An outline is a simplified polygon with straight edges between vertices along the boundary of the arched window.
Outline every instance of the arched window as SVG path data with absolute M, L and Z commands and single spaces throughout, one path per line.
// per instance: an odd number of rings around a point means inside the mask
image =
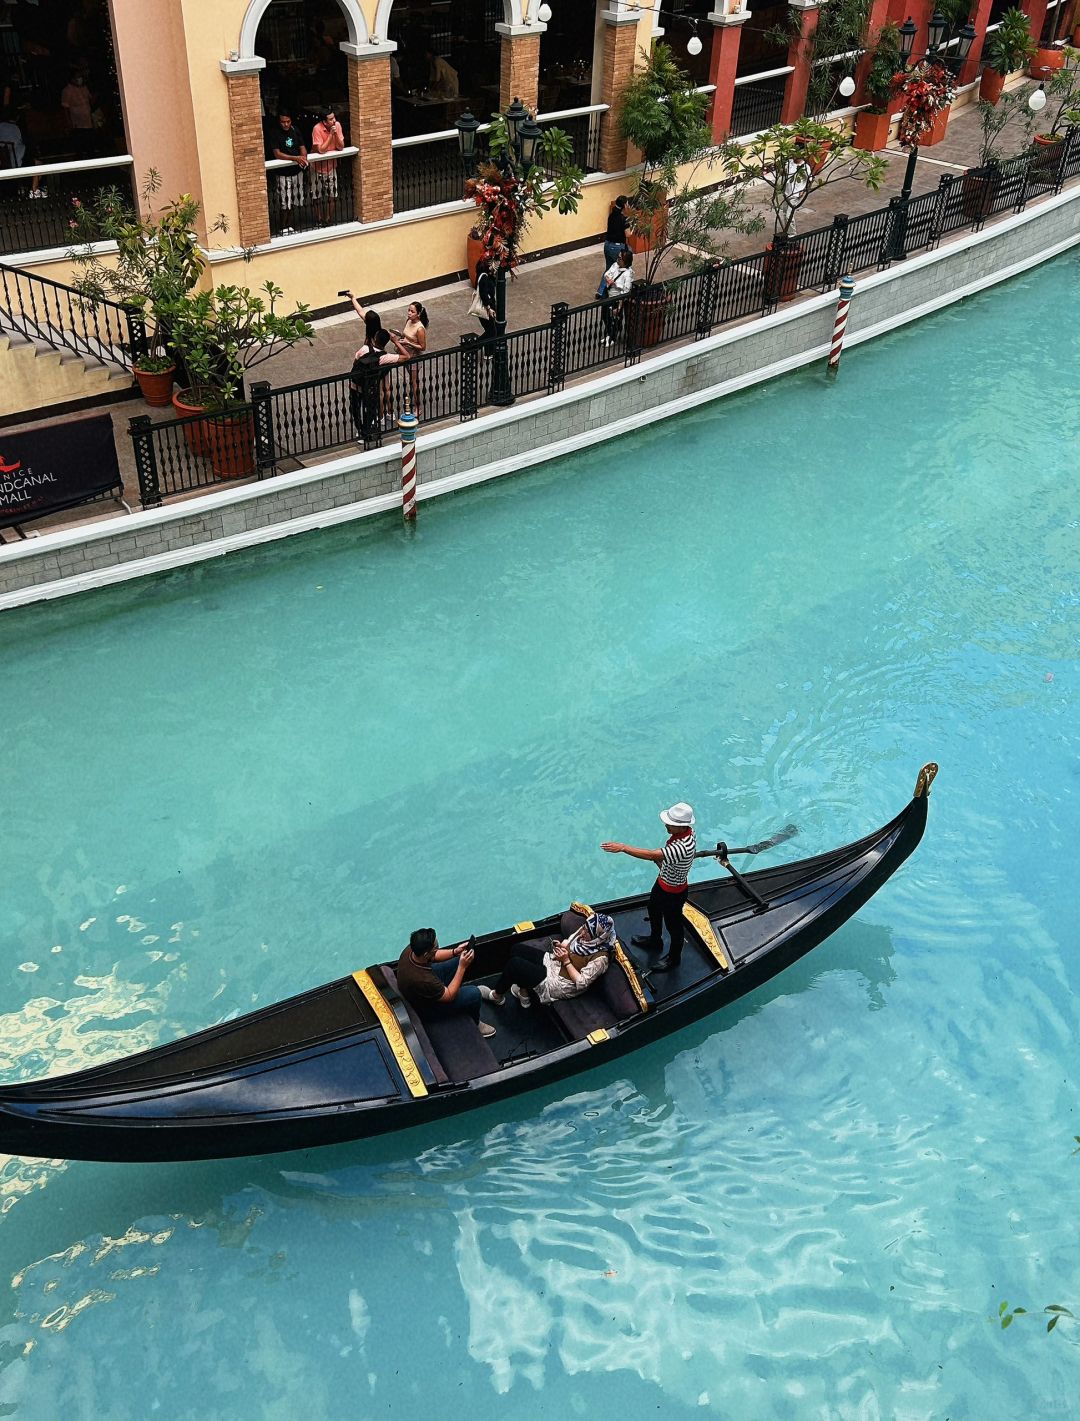
M 398 45 L 392 64 L 392 130 L 394 142 L 394 209 L 402 212 L 461 198 L 463 179 L 453 124 L 467 109 L 485 123 L 500 105 L 501 36 L 495 26 L 505 21 L 506 8 L 500 0 L 395 0 L 387 28 L 387 37 Z

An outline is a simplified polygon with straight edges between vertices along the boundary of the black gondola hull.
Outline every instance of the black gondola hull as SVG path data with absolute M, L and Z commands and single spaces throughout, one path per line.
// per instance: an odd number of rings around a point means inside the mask
M 838 929 L 875 893 L 917 846 L 926 823 L 927 797 L 923 792 L 878 833 L 830 854 L 745 875 L 771 906 L 756 913 L 729 878 L 696 885 L 691 895 L 726 942 L 742 944 L 729 971 L 703 970 L 698 980 L 666 983 L 649 1010 L 621 1021 L 599 1041 L 576 1040 L 459 1083 L 445 1080 L 417 1096 L 412 1096 L 379 1026 L 348 978 L 209 1031 L 100 1068 L 28 1084 L 0 1087 L 0 1152 L 34 1157 L 153 1162 L 231 1157 L 312 1148 L 420 1126 L 550 1085 L 627 1054 L 717 1012 L 782 972 Z M 599 906 L 625 918 L 642 910 L 647 897 L 639 895 Z M 505 950 L 506 933 L 479 940 L 480 957 Z M 275 1032 L 293 1031 L 292 1039 L 274 1047 Z

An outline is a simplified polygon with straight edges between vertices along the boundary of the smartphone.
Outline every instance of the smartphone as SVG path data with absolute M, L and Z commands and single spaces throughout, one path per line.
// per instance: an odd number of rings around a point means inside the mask
M 340 290 L 336 293 L 341 297 L 350 297 L 352 293 L 347 290 Z

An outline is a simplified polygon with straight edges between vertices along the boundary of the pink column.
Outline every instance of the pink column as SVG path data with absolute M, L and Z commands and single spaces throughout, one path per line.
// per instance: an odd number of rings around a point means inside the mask
M 784 99 L 781 114 L 781 122 L 785 124 L 793 123 L 803 116 L 811 71 L 808 41 L 815 31 L 818 23 L 819 0 L 788 0 L 789 6 L 796 12 L 799 22 L 799 33 L 789 46 L 788 63 L 794 70 L 787 76 Z
M 709 120 L 714 144 L 719 144 L 727 138 L 730 128 L 741 33 L 741 29 L 752 13 L 746 8 L 731 14 L 711 14 L 709 18 L 713 28 L 710 56 L 709 83 L 715 86 L 710 108 Z
M 1040 45 L 1042 31 L 1046 16 L 1047 8 L 1046 0 L 1028 0 L 1021 7 L 1029 17 L 1031 38 Z
M 889 18 L 889 13 L 892 0 L 871 0 L 867 21 L 867 34 L 872 45 L 877 34 Z M 873 61 L 873 53 L 867 53 L 858 63 L 855 70 L 856 90 L 851 102 L 856 104 L 865 101 L 863 87 Z

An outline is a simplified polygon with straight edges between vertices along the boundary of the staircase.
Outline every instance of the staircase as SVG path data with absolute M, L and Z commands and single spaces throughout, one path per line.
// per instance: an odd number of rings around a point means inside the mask
M 131 388 L 131 353 L 145 347 L 145 332 L 140 311 L 107 301 L 90 302 L 70 287 L 0 261 L 0 420 L 97 398 L 106 400 Z

